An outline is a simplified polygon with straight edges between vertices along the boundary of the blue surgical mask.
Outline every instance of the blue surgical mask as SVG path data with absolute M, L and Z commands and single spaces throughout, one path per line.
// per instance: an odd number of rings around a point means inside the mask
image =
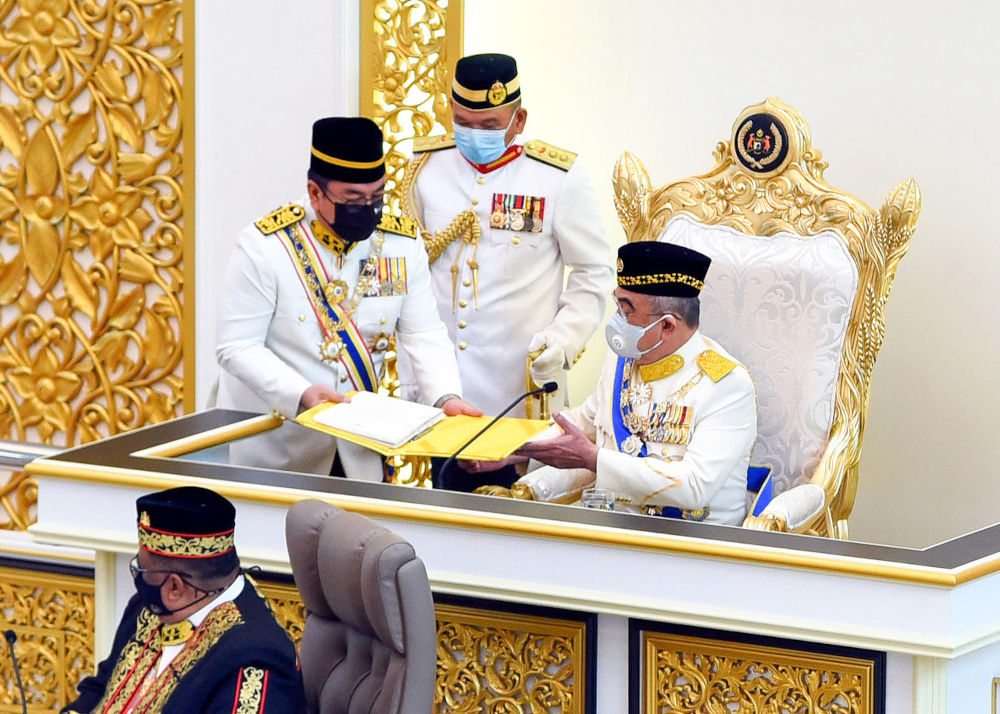
M 501 157 L 507 149 L 506 135 L 510 128 L 516 116 L 516 110 L 512 115 L 511 119 L 506 128 L 502 129 L 475 129 L 455 124 L 453 128 L 456 146 L 465 158 L 474 164 L 482 165 L 487 164 Z
M 640 350 L 638 346 L 639 342 L 646 333 L 669 315 L 665 314 L 648 326 L 644 327 L 631 324 L 619 310 L 611 318 L 606 326 L 606 339 L 610 348 L 617 354 L 628 359 L 637 360 L 658 347 L 662 344 L 662 339 L 647 350 Z

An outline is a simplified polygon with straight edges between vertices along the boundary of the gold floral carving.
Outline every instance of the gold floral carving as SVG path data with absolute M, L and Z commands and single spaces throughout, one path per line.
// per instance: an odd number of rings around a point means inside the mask
M 408 144 L 414 136 L 425 136 L 450 131 L 451 123 L 448 107 L 453 66 L 462 53 L 463 0 L 361 0 L 361 112 L 370 116 L 381 126 L 387 143 L 386 168 L 389 176 L 386 188 L 386 202 L 394 213 L 400 215 L 401 183 L 407 160 Z
M 526 616 L 447 605 L 437 605 L 438 651 L 438 671 L 435 700 L 437 712 L 516 714 L 523 712 L 580 713 L 585 712 L 585 624 L 577 622 Z
M 305 622 L 305 608 L 297 588 L 292 584 L 288 584 L 263 581 L 257 579 L 255 584 L 259 592 L 265 596 L 272 611 L 277 621 L 288 633 L 297 646 L 301 640 Z
M 798 714 L 871 714 L 874 710 L 874 662 L 867 660 L 764 646 L 754 646 L 725 641 L 643 632 L 642 691 L 645 712 L 744 714 L 763 712 Z
M 92 579 L 46 573 L 22 569 L 0 568 L 0 609 L 7 624 L 17 635 L 15 649 L 23 675 L 29 712 L 56 711 L 75 698 L 75 689 L 80 680 L 93 672 L 94 587 Z M 0 692 L 0 711 L 21 711 L 19 695 L 15 687 L 4 687 Z M 14 682 L 14 676 L 9 655 L 0 658 L 0 678 L 5 682 Z
M 182 119 L 188 110 L 182 103 L 182 19 L 188 4 L 167 0 L 84 1 L 56 0 L 20 0 L 3 3 L 0 13 L 0 96 L 0 312 L 0 436 L 12 440 L 71 445 L 176 417 L 183 405 L 182 325 L 184 232 L 191 226 L 184 213 L 184 154 L 193 150 L 190 133 L 182 136 Z
M 841 236 L 858 268 L 859 286 L 842 351 L 842 362 L 836 385 L 834 413 L 827 447 L 810 481 L 825 489 L 828 511 L 814 526 L 815 533 L 841 538 L 848 537 L 848 519 L 855 502 L 861 449 L 869 401 L 870 379 L 885 332 L 885 309 L 899 262 L 907 252 L 921 208 L 921 192 L 913 178 L 905 179 L 892 190 L 878 211 L 826 183 L 822 176 L 827 166 L 820 151 L 812 147 L 809 126 L 795 109 L 773 98 L 744 110 L 738 122 L 750 115 L 764 111 L 783 118 L 789 133 L 789 155 L 784 170 L 758 177 L 745 170 L 733 154 L 732 142 L 719 142 L 715 151 L 716 166 L 709 174 L 682 179 L 654 189 L 642 161 L 626 151 L 618 160 L 614 170 L 615 206 L 629 241 L 657 240 L 670 219 L 683 213 L 704 224 L 726 226 L 751 235 L 772 235 L 788 231 L 805 237 L 832 230 Z M 781 519 L 749 517 L 746 526 L 766 530 L 783 529 Z
M 0 504 L 3 508 L 0 517 L 0 530 L 27 530 L 28 526 L 35 522 L 38 494 L 37 479 L 22 471 L 10 472 L 0 471 Z

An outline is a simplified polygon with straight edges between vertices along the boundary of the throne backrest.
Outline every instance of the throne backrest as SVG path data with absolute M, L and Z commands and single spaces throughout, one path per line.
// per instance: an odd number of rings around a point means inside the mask
M 884 333 L 884 309 L 898 262 L 906 252 L 920 209 L 920 190 L 911 178 L 898 184 L 878 213 L 851 195 L 830 187 L 822 178 L 827 165 L 811 145 L 809 127 L 797 111 L 773 98 L 745 109 L 734 123 L 730 140 L 716 145 L 716 166 L 709 174 L 683 179 L 654 190 L 639 159 L 624 153 L 615 167 L 616 209 L 629 241 L 660 240 L 695 248 L 713 258 L 702 296 L 702 331 L 720 343 L 747 366 L 758 390 L 758 437 L 751 462 L 772 466 L 775 494 L 809 480 L 824 488 L 837 536 L 847 537 L 846 520 L 853 506 L 871 375 Z

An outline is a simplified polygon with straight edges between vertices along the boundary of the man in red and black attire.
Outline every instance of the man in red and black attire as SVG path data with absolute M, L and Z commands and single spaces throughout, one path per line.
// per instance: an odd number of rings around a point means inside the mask
M 224 497 L 200 487 L 181 487 L 141 497 L 137 500 L 139 552 L 129 565 L 138 591 L 130 601 L 117 630 L 110 656 L 100 664 L 96 675 L 84 679 L 78 687 L 79 698 L 61 711 L 65 714 L 221 714 L 296 713 L 305 711 L 304 692 L 293 643 L 274 617 L 252 580 L 242 572 L 234 545 L 235 508 Z

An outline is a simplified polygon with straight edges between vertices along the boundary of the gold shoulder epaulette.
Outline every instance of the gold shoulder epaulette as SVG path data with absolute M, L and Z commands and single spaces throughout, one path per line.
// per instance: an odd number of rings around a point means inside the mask
M 453 136 L 450 132 L 449 134 L 436 136 L 426 136 L 414 137 L 413 142 L 413 152 L 414 154 L 443 149 L 451 148 L 455 146 L 455 141 Z
M 533 140 L 528 143 L 525 147 L 525 154 L 530 157 L 548 164 L 552 165 L 565 171 L 568 171 L 576 159 L 578 154 L 564 150 L 541 141 Z
M 401 235 L 411 238 L 416 238 L 418 233 L 418 223 L 413 219 L 407 217 L 397 216 L 389 214 L 383 214 L 379 224 L 378 228 L 383 231 Z
M 288 204 L 277 209 L 271 213 L 259 220 L 254 224 L 263 234 L 268 235 L 297 222 L 301 220 L 305 217 L 305 210 L 301 206 L 294 204 Z
M 700 368 L 715 382 L 719 381 L 737 367 L 738 363 L 728 359 L 713 350 L 706 350 L 699 355 L 696 361 Z

